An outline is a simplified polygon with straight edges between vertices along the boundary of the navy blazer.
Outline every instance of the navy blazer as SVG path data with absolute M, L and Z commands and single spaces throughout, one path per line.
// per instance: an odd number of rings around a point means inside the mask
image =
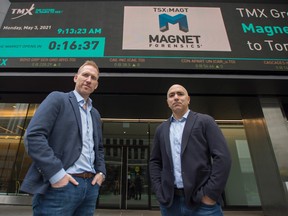
M 58 92 L 53 92 L 48 95 L 45 100 L 41 103 L 34 116 L 31 120 L 26 130 L 24 137 L 24 142 L 27 153 L 31 157 L 33 161 L 21 185 L 20 190 L 31 194 L 35 194 L 37 193 L 44 194 L 50 184 L 48 180 L 62 168 L 66 170 L 75 163 L 80 156 L 82 148 L 82 127 L 79 106 L 73 91 L 68 93 Z M 96 171 L 106 173 L 104 158 L 104 151 L 102 139 L 102 125 L 99 112 L 94 108 L 92 108 L 91 113 L 92 118 L 95 159 L 94 166 Z
M 182 137 L 181 156 L 182 177 L 184 186 L 185 200 L 186 205 L 192 208 L 200 204 L 203 196 L 206 195 L 216 201 L 220 200 L 228 177 L 231 165 L 231 156 L 225 139 L 220 129 L 213 118 L 208 115 L 198 113 L 190 111 L 186 121 Z M 174 194 L 174 183 L 173 164 L 170 143 L 169 131 L 170 129 L 170 119 L 157 126 L 149 163 L 150 176 L 153 189 L 159 202 L 163 205 L 168 207 L 172 205 Z

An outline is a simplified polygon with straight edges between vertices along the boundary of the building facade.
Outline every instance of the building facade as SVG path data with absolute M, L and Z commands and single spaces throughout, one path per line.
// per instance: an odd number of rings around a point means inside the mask
M 288 175 L 287 155 L 288 125 L 287 121 L 288 105 L 288 50 L 287 37 L 288 4 L 283 1 L 276 1 L 273 5 L 268 1 L 254 1 L 248 4 L 237 1 L 210 1 L 200 3 L 188 1 L 167 1 L 163 2 L 139 1 L 76 1 L 56 3 L 51 1 L 28 3 L 24 1 L 0 1 L 0 8 L 0 149 L 0 202 L 6 204 L 31 204 L 31 197 L 18 190 L 31 162 L 24 149 L 23 136 L 25 129 L 41 101 L 52 91 L 70 91 L 74 89 L 73 76 L 80 64 L 87 59 L 92 59 L 99 64 L 101 72 L 98 89 L 91 97 L 102 116 L 105 153 L 107 170 L 107 179 L 101 190 L 98 204 L 99 208 L 140 209 L 151 209 L 159 207 L 150 187 L 148 168 L 148 161 L 154 133 L 157 126 L 171 115 L 166 102 L 166 92 L 172 84 L 178 83 L 186 87 L 191 98 L 191 110 L 214 116 L 226 139 L 232 156 L 232 168 L 223 197 L 225 209 L 240 209 L 251 208 L 262 209 L 265 215 L 277 216 L 287 215 L 288 211 L 287 183 Z M 134 181 L 141 182 L 141 200 L 133 186 Z M 74 15 L 77 10 L 81 15 Z

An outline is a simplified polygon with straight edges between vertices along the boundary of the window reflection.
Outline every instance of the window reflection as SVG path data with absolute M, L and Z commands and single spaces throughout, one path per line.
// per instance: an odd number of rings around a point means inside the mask
M 251 157 L 245 132 L 242 122 L 237 123 L 239 124 L 224 124 L 218 123 L 226 139 L 232 158 L 232 165 L 230 173 L 226 187 L 224 197 L 226 206 L 259 206 L 261 205 L 258 191 L 252 163 Z
M 22 141 L 22 137 L 25 131 L 27 118 L 30 114 L 31 117 L 34 113 L 34 112 L 29 112 L 29 104 L 7 103 L 0 104 L 0 164 L 1 168 L 0 177 L 0 193 L 5 194 L 11 193 L 18 194 L 20 185 L 23 178 L 27 170 L 27 167 L 25 167 L 25 163 L 30 164 L 30 159 L 24 153 L 24 149 Z M 35 111 L 35 105 L 33 110 Z

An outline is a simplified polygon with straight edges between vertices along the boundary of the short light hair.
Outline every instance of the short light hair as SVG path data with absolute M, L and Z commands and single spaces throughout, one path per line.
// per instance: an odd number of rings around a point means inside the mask
M 99 67 L 97 65 L 94 61 L 90 60 L 86 60 L 84 63 L 84 64 L 81 65 L 78 70 L 78 73 L 81 71 L 84 66 L 88 65 L 92 66 L 97 69 L 98 73 L 100 73 Z

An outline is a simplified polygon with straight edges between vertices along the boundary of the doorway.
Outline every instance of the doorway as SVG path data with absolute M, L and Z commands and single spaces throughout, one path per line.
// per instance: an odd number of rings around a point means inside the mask
M 104 208 L 131 209 L 149 209 L 151 205 L 149 177 L 148 170 L 148 161 L 149 159 L 151 138 L 150 129 L 151 124 L 146 122 L 122 122 L 110 122 L 104 121 L 103 127 L 103 131 L 106 167 L 107 171 L 107 175 L 105 183 L 101 189 L 98 206 Z M 154 128 L 156 123 L 152 123 Z

